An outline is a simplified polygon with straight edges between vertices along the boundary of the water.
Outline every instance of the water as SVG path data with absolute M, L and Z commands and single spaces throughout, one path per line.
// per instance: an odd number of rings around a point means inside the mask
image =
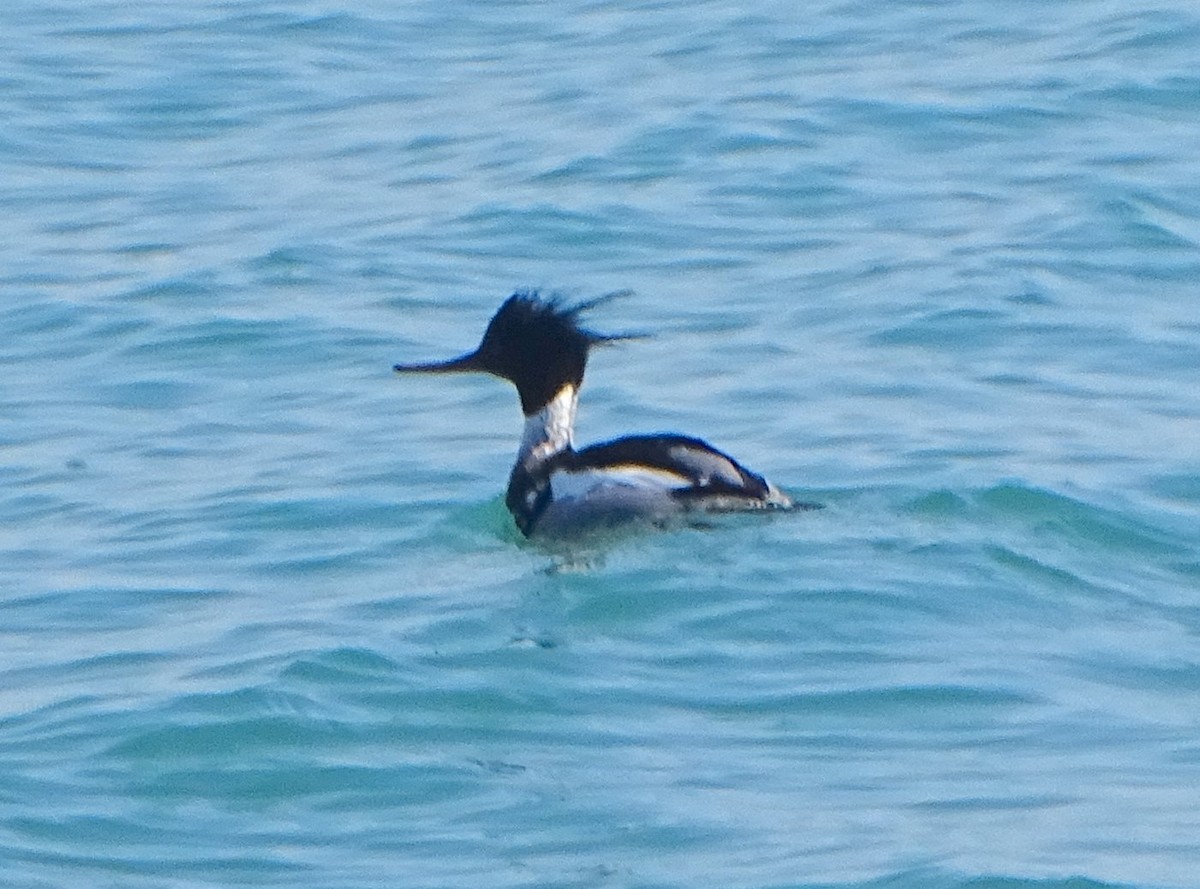
M 0 15 L 0 277 L 0 554 L 0 883 L 7 887 L 826 887 L 980 889 L 1196 886 L 1200 865 L 1200 339 L 1195 282 L 1200 277 L 1199 14 L 1191 3 L 993 3 L 357 4 L 345 11 L 315 3 L 9 3 Z M 590 319 L 596 330 L 655 334 L 598 352 L 583 393 L 580 441 L 655 429 L 702 435 L 824 511 L 637 537 L 600 551 L 553 553 L 523 543 L 504 512 L 501 493 L 520 425 L 515 395 L 494 379 L 393 379 L 391 363 L 445 357 L 471 347 L 499 301 L 521 285 L 585 296 L 632 288 Z

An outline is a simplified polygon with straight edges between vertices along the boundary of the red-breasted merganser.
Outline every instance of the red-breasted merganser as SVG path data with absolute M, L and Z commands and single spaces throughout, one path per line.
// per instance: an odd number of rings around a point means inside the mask
M 542 298 L 535 292 L 517 292 L 505 301 L 492 318 L 477 350 L 444 362 L 394 365 L 396 373 L 486 372 L 515 384 L 525 418 L 524 431 L 507 489 L 506 505 L 525 536 L 560 537 L 641 520 L 659 523 L 694 512 L 721 512 L 810 507 L 798 504 L 772 484 L 700 439 L 673 434 L 633 435 L 575 450 L 573 430 L 579 392 L 590 347 L 631 337 L 596 333 L 580 326 L 580 315 L 608 297 L 568 306 L 555 298 Z

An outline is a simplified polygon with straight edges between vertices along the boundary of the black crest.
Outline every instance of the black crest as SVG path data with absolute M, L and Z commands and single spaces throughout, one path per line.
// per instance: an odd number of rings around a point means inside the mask
M 397 372 L 433 372 L 484 371 L 511 381 L 517 388 L 524 414 L 530 415 L 540 410 L 566 385 L 581 386 L 589 350 L 594 345 L 629 337 L 600 334 L 582 327 L 579 319 L 584 312 L 620 294 L 616 293 L 568 306 L 558 297 L 542 297 L 535 291 L 519 291 L 506 300 L 492 318 L 477 349 L 473 352 L 450 361 L 431 364 L 395 366 Z
M 565 384 L 570 384 L 577 388 L 582 384 L 590 346 L 609 339 L 579 326 L 580 316 L 592 303 L 566 306 L 558 299 L 542 299 L 535 293 L 517 293 L 507 299 L 490 322 L 477 352 L 482 368 L 514 383 L 519 393 L 525 415 L 534 413 L 551 400 Z

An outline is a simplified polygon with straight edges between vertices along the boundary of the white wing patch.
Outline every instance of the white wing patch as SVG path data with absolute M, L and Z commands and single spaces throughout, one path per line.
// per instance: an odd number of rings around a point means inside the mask
M 743 486 L 743 480 L 735 465 L 729 458 L 709 450 L 704 450 L 694 447 L 671 447 L 669 457 L 693 474 L 700 486 L 708 485 L 715 477 L 728 485 L 739 487 Z
M 664 492 L 690 487 L 691 481 L 687 476 L 666 470 L 633 465 L 618 465 L 601 470 L 559 471 L 552 474 L 550 478 L 553 499 L 557 501 L 585 498 L 603 488 L 632 488 L 648 491 L 659 491 Z

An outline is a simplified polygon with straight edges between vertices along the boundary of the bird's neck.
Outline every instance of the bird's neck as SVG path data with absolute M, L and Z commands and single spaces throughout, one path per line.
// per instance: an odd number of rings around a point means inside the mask
M 577 407 L 578 393 L 575 385 L 565 384 L 549 402 L 536 412 L 525 417 L 525 424 L 517 460 L 518 465 L 528 469 L 549 459 L 556 455 L 573 447 L 573 429 Z

